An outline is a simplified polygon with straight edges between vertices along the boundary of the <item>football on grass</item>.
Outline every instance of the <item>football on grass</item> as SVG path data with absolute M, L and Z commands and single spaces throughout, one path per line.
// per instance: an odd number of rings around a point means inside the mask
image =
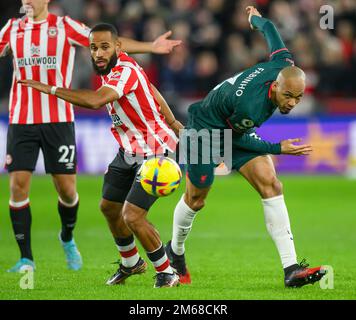
M 182 173 L 178 164 L 174 160 L 167 157 L 155 157 L 157 158 L 152 158 L 144 162 L 141 168 L 140 177 L 140 181 L 143 188 L 147 193 L 154 196 L 159 197 L 167 196 L 171 194 L 178 188 L 182 178 Z

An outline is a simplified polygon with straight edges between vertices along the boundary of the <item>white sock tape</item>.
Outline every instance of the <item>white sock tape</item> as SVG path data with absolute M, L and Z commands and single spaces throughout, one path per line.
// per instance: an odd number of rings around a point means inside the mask
M 18 202 L 12 201 L 10 198 L 9 203 L 9 204 L 11 207 L 18 208 L 22 207 L 28 204 L 29 204 L 29 198 L 26 199 L 26 200 Z
M 77 204 L 79 200 L 79 196 L 77 192 L 75 198 L 73 201 L 74 202 L 68 203 L 66 202 L 61 199 L 59 195 L 58 199 L 59 201 L 63 206 L 69 207 L 73 207 Z

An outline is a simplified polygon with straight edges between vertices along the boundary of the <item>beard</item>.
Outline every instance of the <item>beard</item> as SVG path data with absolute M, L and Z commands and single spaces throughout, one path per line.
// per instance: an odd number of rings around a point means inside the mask
M 291 112 L 287 110 L 285 111 L 279 110 L 282 115 L 286 115 L 290 113 Z
M 115 67 L 116 64 L 118 59 L 116 55 L 116 53 L 114 53 L 111 57 L 109 62 L 108 65 L 104 68 L 99 68 L 96 64 L 94 59 L 92 57 L 92 65 L 95 71 L 98 75 L 106 75 L 110 73 L 111 69 Z

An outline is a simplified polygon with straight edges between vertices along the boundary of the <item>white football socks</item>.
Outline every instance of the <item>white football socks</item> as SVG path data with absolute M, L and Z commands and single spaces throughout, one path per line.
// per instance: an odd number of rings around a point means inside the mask
M 128 268 L 134 267 L 136 265 L 140 258 L 137 248 L 134 240 L 131 244 L 124 246 L 116 244 L 121 256 L 121 261 L 122 265 Z
M 193 210 L 184 202 L 184 193 L 180 200 L 177 204 L 174 212 L 173 227 L 173 233 L 171 245 L 172 249 L 175 254 L 180 255 L 184 254 L 185 250 L 184 243 L 191 229 L 193 221 L 197 212 Z
M 267 229 L 275 244 L 279 253 L 283 267 L 285 268 L 297 263 L 297 259 L 294 245 L 293 236 L 291 232 L 290 223 L 287 208 L 285 204 L 284 198 L 283 194 L 275 197 L 266 199 L 262 199 L 264 211 L 265 222 Z

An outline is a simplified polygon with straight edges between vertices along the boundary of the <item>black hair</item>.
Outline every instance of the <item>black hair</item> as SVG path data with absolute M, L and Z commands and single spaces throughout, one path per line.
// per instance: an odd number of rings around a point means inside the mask
M 91 29 L 90 34 L 94 32 L 109 31 L 115 39 L 118 37 L 118 32 L 115 26 L 111 24 L 105 23 L 101 23 L 96 25 Z

